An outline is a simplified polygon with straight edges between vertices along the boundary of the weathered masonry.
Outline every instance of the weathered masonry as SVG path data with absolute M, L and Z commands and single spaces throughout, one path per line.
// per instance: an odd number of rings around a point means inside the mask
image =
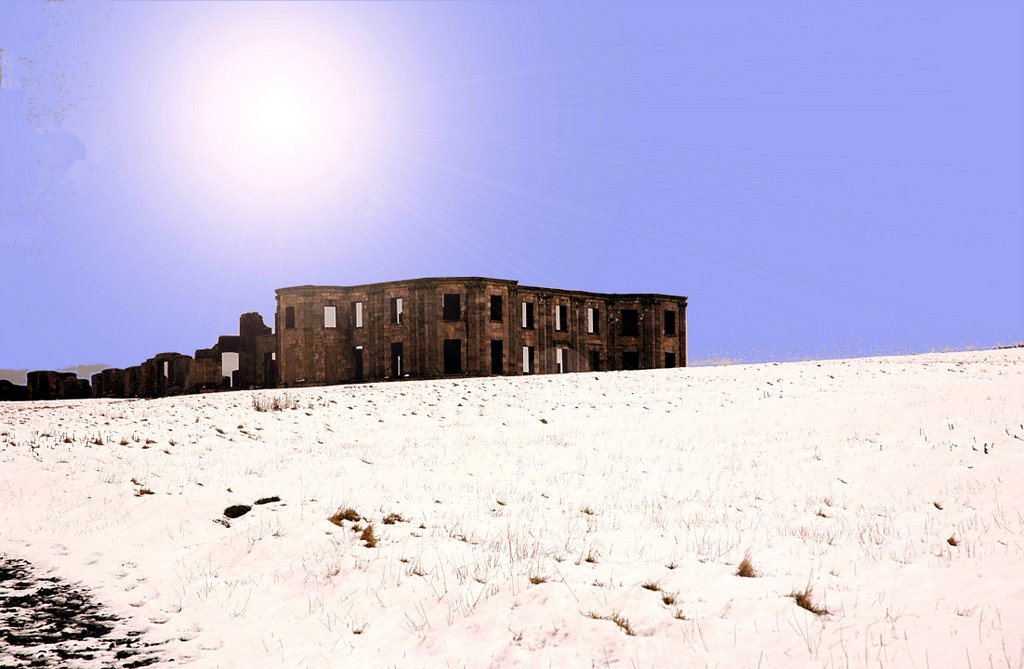
M 301 286 L 278 289 L 276 314 L 278 385 L 285 387 L 408 378 L 533 374 L 682 367 L 687 363 L 686 297 L 657 294 L 605 294 L 524 286 L 515 281 L 476 277 L 419 279 L 353 286 Z
M 195 351 L 194 357 L 172 352 L 160 353 L 138 365 L 122 369 L 105 369 L 85 381 L 68 372 L 30 371 L 26 387 L 0 381 L 0 401 L 70 399 L 93 397 L 155 397 L 238 388 L 264 388 L 453 376 L 513 375 L 683 367 L 687 364 L 686 297 L 656 294 L 606 294 L 522 286 L 515 281 L 477 277 L 429 278 L 353 286 L 301 286 L 278 289 L 274 331 L 257 312 L 241 314 L 238 335 L 221 335 L 213 347 Z

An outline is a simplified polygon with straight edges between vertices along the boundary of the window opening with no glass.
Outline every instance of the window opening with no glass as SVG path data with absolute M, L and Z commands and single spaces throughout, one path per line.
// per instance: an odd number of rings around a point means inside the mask
M 633 309 L 626 309 L 621 311 L 621 335 L 626 336 L 638 336 L 639 332 L 639 315 L 637 310 Z
M 446 321 L 456 321 L 460 320 L 461 314 L 461 299 L 459 294 L 445 294 L 443 297 L 443 319 Z

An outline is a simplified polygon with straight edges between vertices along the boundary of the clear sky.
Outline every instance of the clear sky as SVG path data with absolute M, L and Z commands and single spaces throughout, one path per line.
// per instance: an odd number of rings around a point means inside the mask
M 273 324 L 274 288 L 302 284 L 343 285 L 427 276 L 482 275 L 574 290 L 687 294 L 690 359 L 775 360 L 911 352 L 1024 341 L 1024 4 L 1017 2 L 782 2 L 649 2 L 117 3 L 0 3 L 0 368 L 52 369 L 90 362 L 127 367 L 163 350 L 190 353 L 237 329 L 238 314 L 256 309 Z

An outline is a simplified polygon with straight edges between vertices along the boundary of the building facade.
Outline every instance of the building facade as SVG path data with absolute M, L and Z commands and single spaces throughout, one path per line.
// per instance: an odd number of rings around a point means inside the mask
M 26 386 L 0 382 L 0 401 L 72 399 L 91 397 L 156 397 L 230 389 L 288 387 L 451 376 L 514 375 L 682 367 L 687 365 L 686 297 L 656 294 L 606 294 L 524 286 L 515 281 L 477 277 L 416 279 L 354 286 L 300 286 L 278 289 L 274 329 L 266 325 L 258 312 L 241 314 L 238 335 L 221 335 L 212 347 L 195 351 L 194 357 L 173 352 L 161 353 L 133 367 L 106 369 L 80 381 L 72 372 L 30 371 Z
M 687 365 L 686 297 L 657 294 L 606 294 L 524 286 L 515 281 L 476 277 L 419 279 L 353 286 L 300 286 L 278 289 L 276 314 L 278 386 L 285 387 L 396 379 L 459 376 L 514 375 L 681 367 Z

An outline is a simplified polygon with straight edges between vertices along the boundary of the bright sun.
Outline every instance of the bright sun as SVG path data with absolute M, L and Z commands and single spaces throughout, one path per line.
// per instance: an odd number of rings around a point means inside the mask
M 196 188 L 227 208 L 287 208 L 333 196 L 364 169 L 375 141 L 370 89 L 371 76 L 352 48 L 310 23 L 282 23 L 278 16 L 223 27 L 191 45 L 180 75 L 171 147 L 191 189 Z

